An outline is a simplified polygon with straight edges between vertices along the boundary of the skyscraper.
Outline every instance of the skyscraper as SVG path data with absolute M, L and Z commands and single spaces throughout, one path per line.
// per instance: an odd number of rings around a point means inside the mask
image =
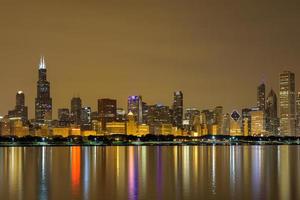
M 168 124 L 172 125 L 172 118 L 170 110 L 171 109 L 167 106 L 166 106 L 159 104 L 155 104 L 157 105 L 149 105 L 148 107 L 148 111 L 147 122 L 149 126 L 149 130 L 151 134 L 160 134 L 160 129 L 163 123 L 164 124 Z
M 266 131 L 270 132 L 269 133 L 277 135 L 278 134 L 279 122 L 277 111 L 277 96 L 275 92 L 271 89 L 270 93 L 268 95 L 266 102 Z
M 106 124 L 107 122 L 111 122 L 116 121 L 117 111 L 117 102 L 115 99 L 111 99 L 106 98 L 102 99 L 98 99 L 98 109 L 99 119 L 101 123 L 102 129 L 102 130 L 106 130 Z
M 260 110 L 264 111 L 265 109 L 265 84 L 263 83 L 259 85 L 257 89 L 257 106 L 259 109 Z
M 295 77 L 294 73 L 293 73 L 289 71 L 284 71 L 284 72 L 280 74 L 280 134 L 285 136 L 289 135 L 290 136 L 294 136 L 295 134 L 295 129 L 296 125 L 295 123 L 296 119 L 295 112 Z
M 142 97 L 140 96 L 129 96 L 128 99 L 128 113 L 131 112 L 132 112 L 133 116 L 134 116 L 135 120 L 138 124 L 142 124 L 143 122 L 143 106 Z
M 298 137 L 300 134 L 300 93 L 299 91 L 297 95 L 296 106 L 297 119 L 296 122 L 297 120 L 296 127 Z
M 81 110 L 81 130 L 90 130 L 92 129 L 91 118 L 91 108 L 89 107 L 83 107 Z
M 70 124 L 70 113 L 68 108 L 60 108 L 62 109 L 58 109 L 58 125 L 61 127 L 68 127 Z
M 36 123 L 41 124 L 50 124 L 50 123 L 52 119 L 52 99 L 50 96 L 50 84 L 47 80 L 47 71 L 45 62 L 44 57 L 41 57 L 39 67 L 39 75 L 37 85 L 37 96 L 35 100 L 35 117 Z
M 174 92 L 173 109 L 173 126 L 175 126 L 179 128 L 182 128 L 183 116 L 183 93 L 181 91 L 178 91 Z
M 21 118 L 21 119 L 23 123 L 24 124 L 28 122 L 28 108 L 29 107 L 25 106 L 25 96 L 23 92 L 22 91 L 18 91 L 16 95 L 16 105 L 14 110 L 9 111 L 8 116 L 10 117 L 8 118 L 16 117 Z
M 242 109 L 242 131 L 245 136 L 249 136 L 251 133 L 251 113 L 252 109 L 247 108 L 243 108 L 245 109 Z
M 265 115 L 264 111 L 261 110 L 260 111 L 258 107 L 257 110 L 252 109 L 251 113 L 250 111 L 251 121 L 251 135 L 254 136 L 261 135 L 265 133 Z
M 73 97 L 71 101 L 71 120 L 72 124 L 78 125 L 77 126 L 81 124 L 81 114 L 82 106 L 82 102 L 81 98 L 77 97 Z
M 222 134 L 222 130 L 223 116 L 223 107 L 221 106 L 217 106 L 214 110 L 213 112 L 214 116 L 214 124 L 217 125 L 217 134 Z

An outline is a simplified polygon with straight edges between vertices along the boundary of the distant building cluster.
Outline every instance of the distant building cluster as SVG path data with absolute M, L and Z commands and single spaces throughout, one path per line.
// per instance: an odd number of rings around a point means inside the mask
M 270 135 L 293 136 L 300 136 L 300 92 L 296 93 L 295 84 L 295 77 L 294 73 L 287 71 L 281 72 L 279 82 L 280 87 L 279 94 L 279 106 L 276 93 L 272 88 L 266 96 L 266 86 L 262 82 L 257 88 L 257 101 L 255 106 L 247 108 L 243 108 L 241 111 L 235 110 L 230 113 L 224 113 L 222 106 L 217 106 L 211 110 L 207 109 L 201 110 L 189 107 L 184 110 L 184 97 L 182 91 L 175 91 L 173 95 L 173 101 L 171 106 L 159 104 L 150 105 L 146 103 L 140 95 L 129 96 L 127 100 L 127 109 L 119 108 L 116 99 L 104 98 L 98 100 L 98 108 L 95 112 L 88 106 L 83 106 L 82 101 L 80 97 L 73 97 L 70 102 L 70 108 L 59 108 L 57 119 L 53 119 L 52 114 L 52 99 L 50 93 L 50 83 L 47 79 L 47 70 L 44 57 L 41 57 L 39 68 L 39 78 L 37 82 L 37 96 L 35 100 L 35 119 L 28 120 L 28 109 L 25 105 L 25 93 L 19 90 L 16 95 L 16 105 L 14 109 L 9 111 L 7 115 L 0 118 L 0 135 L 15 135 L 20 137 L 28 135 L 41 136 L 61 136 L 66 137 L 71 135 L 78 136 L 125 134 L 137 136 L 141 136 L 149 134 L 160 135 L 192 136 L 217 135 L 246 136 L 266 136 Z

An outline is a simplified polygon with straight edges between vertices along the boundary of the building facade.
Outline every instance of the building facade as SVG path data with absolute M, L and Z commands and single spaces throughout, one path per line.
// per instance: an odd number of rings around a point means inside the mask
M 175 126 L 179 128 L 182 128 L 183 116 L 183 93 L 180 91 L 176 91 L 175 93 L 174 91 L 173 108 L 173 126 Z
M 280 74 L 280 135 L 287 136 L 295 136 L 296 123 L 295 106 L 295 74 L 289 71 L 284 71 L 284 72 Z
M 44 57 L 41 57 L 39 67 L 39 73 L 37 85 L 37 96 L 35 100 L 35 119 L 36 123 L 40 125 L 45 124 L 50 124 L 52 119 L 52 99 L 50 96 L 50 82 L 47 81 L 47 71 Z

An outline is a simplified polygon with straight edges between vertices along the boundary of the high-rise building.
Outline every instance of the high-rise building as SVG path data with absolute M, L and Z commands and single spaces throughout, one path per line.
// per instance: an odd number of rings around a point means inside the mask
M 162 104 L 157 104 L 155 105 L 149 105 L 148 108 L 148 116 L 147 121 L 149 126 L 149 130 L 151 134 L 160 134 L 161 125 L 164 124 L 171 124 L 172 120 L 172 116 L 170 110 L 171 109 L 167 106 L 161 105 Z
M 217 134 L 222 134 L 222 130 L 223 116 L 223 107 L 221 106 L 217 106 L 214 110 L 213 112 L 214 116 L 214 124 L 217 126 L 213 126 L 217 128 L 216 129 Z
M 263 83 L 259 85 L 257 89 L 257 106 L 259 109 L 260 110 L 264 111 L 265 109 L 265 88 L 266 88 L 264 83 Z
M 143 124 L 147 124 L 148 109 L 148 106 L 146 102 L 142 102 L 142 110 Z
M 140 96 L 129 96 L 128 99 L 128 113 L 131 112 L 132 112 L 133 116 L 134 116 L 135 120 L 138 124 L 142 124 L 143 122 L 143 106 L 142 97 Z
M 70 112 L 68 108 L 60 108 L 62 109 L 58 109 L 58 123 L 59 127 L 68 127 L 70 124 Z
M 226 113 L 223 117 L 222 130 L 222 134 L 225 135 L 229 135 L 230 133 L 230 124 L 231 118 L 229 113 Z
M 299 91 L 297 95 L 296 106 L 297 119 L 296 122 L 297 120 L 296 127 L 298 137 L 300 134 L 300 93 Z
M 16 95 L 16 105 L 14 110 L 9 111 L 8 116 L 10 117 L 8 118 L 13 118 L 18 117 L 16 118 L 21 118 L 21 120 L 25 125 L 28 121 L 28 108 L 29 107 L 25 106 L 25 96 L 23 92 L 22 91 L 18 91 Z
M 47 80 L 47 71 L 45 62 L 44 57 L 41 57 L 39 67 L 39 75 L 37 85 L 37 96 L 35 100 L 35 119 L 37 124 L 50 124 L 52 119 L 52 99 L 50 96 L 50 84 Z
M 194 127 L 194 121 L 196 116 L 200 116 L 200 111 L 196 108 L 187 108 L 185 111 L 185 116 L 183 122 L 184 129 L 188 131 L 192 131 Z
M 72 124 L 78 125 L 77 126 L 81 124 L 81 116 L 82 106 L 82 102 L 81 98 L 77 97 L 73 97 L 71 101 L 71 120 Z
M 125 122 L 126 120 L 126 113 L 124 109 L 122 108 L 117 108 L 117 109 L 116 113 L 117 111 L 116 121 L 119 122 Z
M 296 135 L 295 134 L 296 120 L 295 110 L 296 112 L 295 103 L 295 74 L 289 71 L 284 71 L 284 72 L 280 74 L 280 135 L 287 136 L 287 135 L 292 136 Z
M 252 110 L 253 109 L 245 108 L 243 109 L 242 110 L 242 131 L 245 136 L 249 136 L 251 133 L 251 114 L 250 114 Z
M 82 107 L 81 112 L 81 130 L 90 130 L 92 129 L 91 118 L 91 108 L 89 107 Z
M 266 131 L 270 132 L 269 133 L 277 135 L 278 133 L 279 126 L 279 122 L 277 110 L 277 96 L 275 92 L 271 89 L 270 93 L 268 95 L 266 102 L 266 112 L 265 110 L 266 116 Z
M 252 136 L 261 135 L 265 133 L 265 115 L 264 111 L 260 110 L 253 110 L 250 112 L 251 118 L 251 134 Z
M 176 91 L 175 93 L 174 91 L 173 108 L 173 126 L 175 126 L 179 128 L 182 128 L 183 116 L 183 93 L 180 91 Z
M 98 107 L 99 121 L 100 121 L 102 126 L 102 130 L 106 130 L 106 124 L 107 122 L 111 122 L 116 121 L 117 111 L 117 102 L 115 99 L 111 99 L 106 98 L 102 99 L 98 99 Z

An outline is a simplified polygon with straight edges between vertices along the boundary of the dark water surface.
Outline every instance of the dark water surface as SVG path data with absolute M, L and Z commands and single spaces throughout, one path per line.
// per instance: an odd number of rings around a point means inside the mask
M 0 199 L 98 199 L 105 199 L 109 200 L 120 199 L 221 199 L 300 199 L 300 146 L 169 146 L 158 146 L 154 147 L 148 146 L 131 146 L 125 147 L 119 146 L 111 147 L 10 147 L 0 148 Z

